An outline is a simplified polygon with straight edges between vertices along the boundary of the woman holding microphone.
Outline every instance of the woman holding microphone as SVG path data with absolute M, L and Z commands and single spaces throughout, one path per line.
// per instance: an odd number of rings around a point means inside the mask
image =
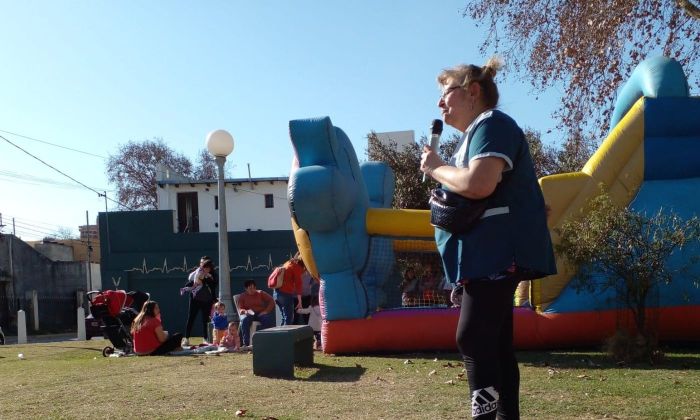
M 461 200 L 486 200 L 485 210 L 475 224 L 464 231 L 450 231 L 436 226 L 435 237 L 447 277 L 455 286 L 452 293 L 462 293 L 460 315 L 456 334 L 457 344 L 464 361 L 471 392 L 472 417 L 480 419 L 519 418 L 519 371 L 513 347 L 513 294 L 520 280 L 539 278 L 556 272 L 551 241 L 546 224 L 545 203 L 535 175 L 533 163 L 523 131 L 511 117 L 496 109 L 499 93 L 493 78 L 502 65 L 497 59 L 491 58 L 484 66 L 460 65 L 442 71 L 437 79 L 442 91 L 438 104 L 445 123 L 464 133 L 449 163 L 442 161 L 436 152 L 425 146 L 421 161 L 421 170 L 441 184 L 444 190 Z

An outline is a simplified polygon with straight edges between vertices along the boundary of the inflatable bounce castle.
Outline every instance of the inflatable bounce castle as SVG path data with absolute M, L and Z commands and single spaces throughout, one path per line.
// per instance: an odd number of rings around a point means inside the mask
M 290 136 L 296 152 L 288 190 L 293 227 L 299 249 L 311 273 L 321 279 L 321 299 L 323 318 L 323 346 L 326 353 L 393 351 L 456 350 L 455 333 L 459 312 L 446 304 L 410 306 L 390 302 L 390 294 L 396 291 L 402 265 L 412 256 L 436 253 L 428 210 L 390 209 L 394 187 L 393 173 L 384 163 L 375 162 L 359 163 L 350 141 L 343 131 L 325 118 L 290 121 Z M 641 212 L 654 212 L 663 207 L 685 217 L 698 215 L 700 205 L 700 98 L 689 97 L 688 83 L 680 65 L 672 59 L 654 58 L 641 63 L 619 93 L 611 123 L 611 132 L 580 172 L 543 177 L 540 182 L 546 201 L 551 207 L 549 222 L 553 240 L 558 241 L 553 229 L 572 216 L 580 217 L 587 202 L 599 192 L 599 184 L 603 183 L 616 204 Z M 529 305 L 515 309 L 515 346 L 521 349 L 548 348 L 599 343 L 612 334 L 627 312 L 613 293 L 597 294 L 578 291 L 572 287 L 572 276 L 559 260 L 559 275 L 532 281 L 527 297 Z M 650 306 L 662 340 L 700 340 L 700 290 L 693 280 L 700 270 L 657 288 L 657 298 Z M 683 264 L 680 259 L 700 252 L 699 246 L 694 246 L 668 263 Z

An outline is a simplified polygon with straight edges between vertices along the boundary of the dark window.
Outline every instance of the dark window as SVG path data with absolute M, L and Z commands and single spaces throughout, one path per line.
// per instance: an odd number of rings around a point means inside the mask
M 177 193 L 178 226 L 179 232 L 199 232 L 198 215 L 198 203 L 197 192 L 190 192 L 186 193 Z
M 214 196 L 214 209 L 217 210 L 218 210 L 218 196 Z
M 273 208 L 274 206 L 274 199 L 272 194 L 265 194 L 265 208 Z

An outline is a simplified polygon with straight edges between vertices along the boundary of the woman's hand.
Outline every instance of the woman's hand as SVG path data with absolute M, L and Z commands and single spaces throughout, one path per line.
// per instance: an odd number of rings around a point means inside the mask
M 437 168 L 446 164 L 438 155 L 434 150 L 433 152 L 429 146 L 425 145 L 422 152 L 421 159 L 420 170 L 424 173 L 432 177 L 432 172 Z

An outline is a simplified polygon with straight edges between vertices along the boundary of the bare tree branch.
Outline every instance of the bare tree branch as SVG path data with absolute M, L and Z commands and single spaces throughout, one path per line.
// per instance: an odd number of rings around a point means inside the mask
M 694 4 L 693 4 L 691 0 L 677 0 L 677 2 L 678 6 L 684 9 L 688 15 L 689 15 L 695 19 L 700 19 L 700 8 Z
M 191 176 L 192 172 L 192 164 L 188 158 L 175 152 L 166 145 L 161 138 L 139 142 L 132 141 L 120 147 L 118 153 L 109 156 L 106 170 L 109 183 L 116 185 L 118 200 L 133 209 L 157 209 L 156 169 L 158 164 L 164 164 L 182 175 Z
M 648 57 L 663 54 L 678 60 L 685 69 L 691 85 L 697 88 L 700 84 L 697 72 L 700 55 L 700 23 L 696 0 L 467 0 L 464 14 L 486 29 L 486 36 L 481 46 L 481 52 L 493 51 L 503 56 L 510 71 L 532 84 L 537 92 L 556 85 L 563 86 L 560 109 L 554 113 L 559 128 L 565 130 L 571 138 L 589 133 L 598 141 L 607 133 L 617 91 L 639 62 Z

